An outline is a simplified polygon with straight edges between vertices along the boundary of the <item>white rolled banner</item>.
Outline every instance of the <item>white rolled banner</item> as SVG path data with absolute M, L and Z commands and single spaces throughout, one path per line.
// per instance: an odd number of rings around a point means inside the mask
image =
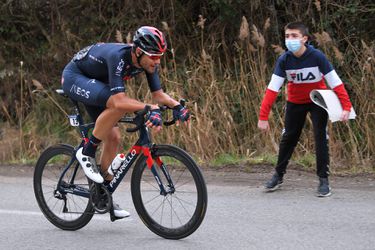
M 343 110 L 340 102 L 337 96 L 333 90 L 321 90 L 315 89 L 317 90 L 312 90 L 310 93 L 310 99 L 317 105 L 321 107 L 326 110 L 329 116 L 330 121 L 333 122 L 340 121 L 340 117 L 342 113 Z M 354 119 L 356 118 L 356 114 L 352 106 L 350 113 L 349 118 L 350 119 Z

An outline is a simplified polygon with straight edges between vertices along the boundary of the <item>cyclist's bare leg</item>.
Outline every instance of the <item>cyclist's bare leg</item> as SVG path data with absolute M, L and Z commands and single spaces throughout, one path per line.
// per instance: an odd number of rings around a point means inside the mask
M 100 115 L 96 121 L 96 124 L 93 133 L 95 131 L 99 131 L 99 135 L 103 137 L 103 145 L 101 157 L 101 169 L 105 176 L 103 176 L 106 181 L 110 181 L 113 177 L 107 174 L 107 169 L 113 159 L 118 152 L 119 145 L 121 140 L 121 136 L 119 128 L 115 125 L 122 116 L 123 116 L 123 112 L 120 113 L 115 111 L 117 110 L 105 109 Z M 120 208 L 118 204 L 113 201 L 113 211 L 116 218 L 124 218 L 130 216 L 129 212 L 125 211 L 124 209 Z M 102 128 L 109 128 L 107 127 L 113 126 L 106 130 Z M 102 134 L 102 131 L 107 132 Z M 99 120 L 99 126 L 97 125 Z M 113 123 L 109 122 L 115 122 Z
M 114 127 L 107 137 L 103 142 L 103 146 L 101 156 L 101 161 L 100 159 L 102 173 L 104 173 L 105 179 L 109 181 L 113 178 L 112 177 L 111 175 L 107 175 L 107 170 L 112 161 L 118 152 L 119 151 L 119 147 L 121 140 L 121 134 L 119 128 L 120 127 Z
M 120 112 L 115 109 L 107 108 L 100 114 L 95 123 L 94 129 L 92 133 L 95 137 L 103 141 L 103 145 L 101 157 L 100 161 L 101 163 L 101 168 L 103 176 L 106 180 L 111 180 L 111 177 L 107 175 L 107 169 L 109 165 L 115 156 L 118 152 L 118 148 L 120 139 L 120 132 L 118 127 L 116 127 L 117 122 L 124 116 L 124 112 Z
M 107 138 L 111 132 L 114 127 L 115 127 L 117 123 L 122 117 L 125 113 L 126 112 L 120 112 L 115 109 L 111 109 L 107 108 L 100 114 L 95 123 L 95 127 L 93 131 L 93 135 L 97 138 L 103 141 Z

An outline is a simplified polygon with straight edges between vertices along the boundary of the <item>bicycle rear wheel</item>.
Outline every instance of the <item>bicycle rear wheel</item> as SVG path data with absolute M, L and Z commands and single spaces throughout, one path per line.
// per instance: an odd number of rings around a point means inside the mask
M 137 213 L 148 228 L 159 236 L 169 239 L 180 239 L 188 236 L 194 232 L 200 225 L 204 218 L 207 206 L 207 192 L 205 182 L 200 170 L 192 158 L 186 152 L 179 148 L 171 145 L 155 145 L 152 150 L 152 155 L 154 159 L 154 165 L 160 177 L 164 187 L 169 192 L 165 195 L 161 194 L 159 186 L 153 174 L 147 166 L 146 162 L 147 158 L 143 156 L 138 160 L 132 174 L 131 185 L 132 197 Z M 164 164 L 167 174 L 165 174 L 157 163 L 159 159 Z M 167 177 L 168 173 L 171 178 L 173 185 L 169 185 Z
M 83 227 L 90 221 L 93 216 L 94 212 L 92 205 L 88 198 L 76 195 L 71 193 L 59 191 L 57 185 L 64 169 L 67 167 L 70 162 L 72 163 L 64 175 L 61 184 L 64 190 L 78 190 L 83 193 L 89 193 L 89 182 L 82 169 L 76 159 L 71 162 L 74 156 L 74 149 L 71 145 L 59 144 L 50 147 L 45 150 L 39 158 L 34 171 L 34 193 L 40 209 L 48 220 L 57 227 L 66 230 L 77 230 Z

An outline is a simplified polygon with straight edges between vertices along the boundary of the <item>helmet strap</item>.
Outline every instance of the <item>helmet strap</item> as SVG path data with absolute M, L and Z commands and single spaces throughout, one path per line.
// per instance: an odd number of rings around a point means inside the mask
M 133 50 L 134 51 L 137 61 L 138 65 L 142 66 L 140 65 L 140 61 L 141 57 L 144 55 L 144 52 L 140 51 L 141 52 L 138 56 L 136 52 L 137 47 L 135 46 L 134 45 Z
M 138 57 L 136 54 L 137 62 L 141 67 L 140 61 L 141 57 L 145 54 L 142 52 Z

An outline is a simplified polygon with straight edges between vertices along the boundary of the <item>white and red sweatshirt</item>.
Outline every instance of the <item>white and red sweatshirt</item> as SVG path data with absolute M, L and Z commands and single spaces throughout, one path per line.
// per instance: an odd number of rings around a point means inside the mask
M 315 89 L 327 89 L 325 82 L 326 81 L 328 85 L 337 95 L 344 110 L 350 111 L 352 105 L 343 83 L 326 57 L 320 50 L 316 49 L 308 44 L 307 49 L 301 57 L 296 57 L 292 52 L 288 51 L 283 54 L 278 58 L 275 69 L 267 89 L 260 108 L 259 120 L 267 120 L 272 106 L 277 97 L 278 93 L 287 77 L 288 82 L 287 87 L 288 101 L 295 104 L 306 104 L 312 102 L 309 96 L 310 92 Z

